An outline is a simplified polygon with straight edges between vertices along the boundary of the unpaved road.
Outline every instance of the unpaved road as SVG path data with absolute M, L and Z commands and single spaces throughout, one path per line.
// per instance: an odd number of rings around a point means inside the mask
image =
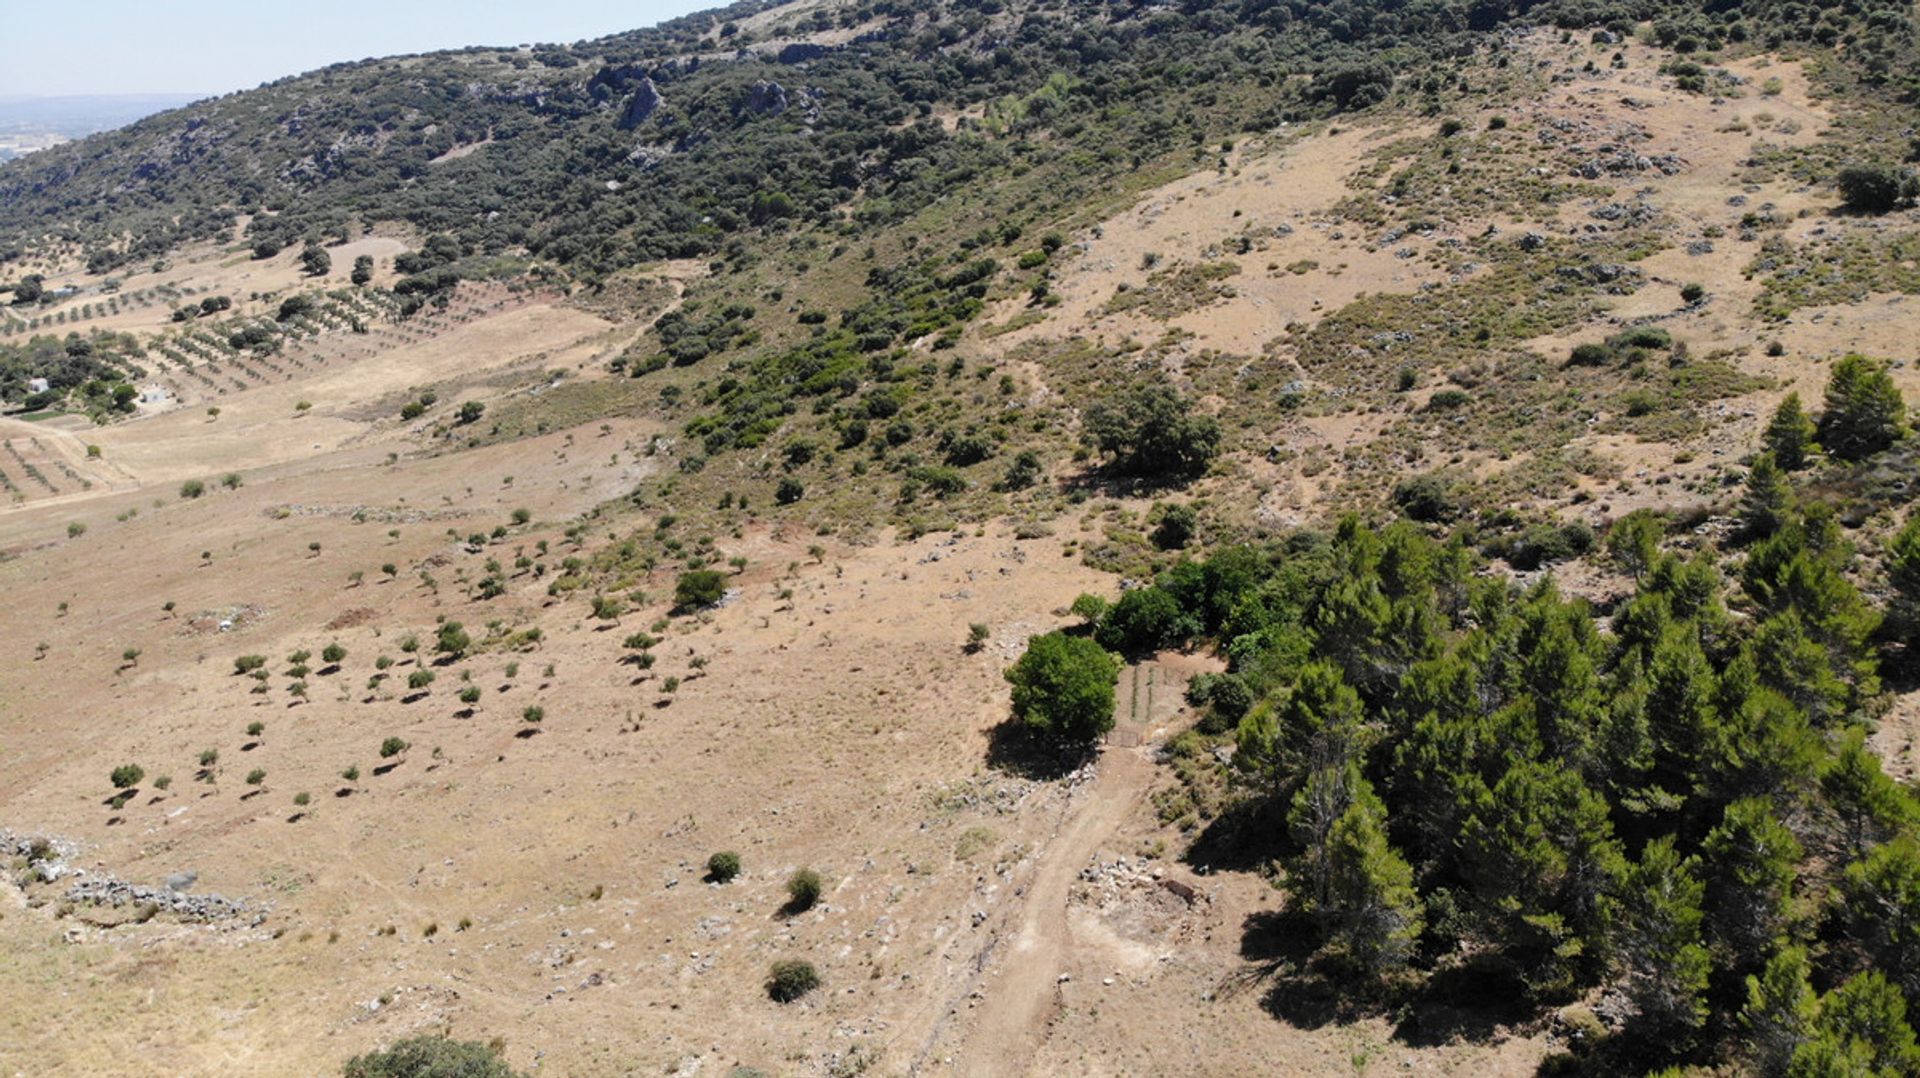
M 1154 769 L 1141 748 L 1107 747 L 1092 786 L 1087 789 L 1068 824 L 1049 842 L 1024 899 L 1009 946 L 1003 951 L 998 974 L 985 989 L 985 999 L 961 1048 L 954 1056 L 959 1074 L 995 1078 L 1028 1073 L 1033 1056 L 1046 1039 L 1047 1029 L 1060 1003 L 1058 975 L 1066 971 L 1075 946 L 1066 910 L 1069 891 L 1077 874 L 1123 822 L 1150 785 Z

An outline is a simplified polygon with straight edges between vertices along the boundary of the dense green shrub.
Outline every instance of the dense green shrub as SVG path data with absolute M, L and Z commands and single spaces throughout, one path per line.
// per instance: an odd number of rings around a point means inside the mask
M 723 883 L 730 882 L 739 874 L 741 867 L 741 860 L 738 854 L 728 851 L 722 851 L 712 854 L 707 862 L 708 877 L 715 882 Z
M 1205 415 L 1169 385 L 1155 384 L 1096 402 L 1087 409 L 1082 428 L 1089 443 L 1111 456 L 1113 469 L 1120 474 L 1169 481 L 1189 480 L 1204 473 L 1220 450 L 1221 434 L 1217 421 Z
M 1170 592 L 1158 585 L 1129 590 L 1103 615 L 1095 636 L 1102 647 L 1113 651 L 1130 652 L 1152 651 L 1177 646 L 1201 630 L 1201 625 Z
M 1868 213 L 1886 213 L 1920 195 L 1920 181 L 1911 170 L 1889 165 L 1851 165 L 1842 169 L 1835 180 L 1843 203 L 1850 209 Z
M 1022 657 L 1004 675 L 1012 686 L 1012 706 L 1015 715 L 1031 729 L 1070 741 L 1088 743 L 1111 730 L 1114 718 L 1114 689 L 1121 664 L 1093 640 L 1056 632 L 1033 637 Z
M 693 610 L 711 606 L 717 603 L 724 597 L 726 586 L 724 574 L 713 570 L 693 570 L 680 574 L 676 582 L 675 595 L 676 606 L 684 610 Z

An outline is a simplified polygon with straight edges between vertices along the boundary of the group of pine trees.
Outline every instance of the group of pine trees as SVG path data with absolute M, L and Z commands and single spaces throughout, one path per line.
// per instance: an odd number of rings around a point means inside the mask
M 1225 615 L 1214 625 L 1256 701 L 1237 727 L 1237 769 L 1271 810 L 1290 896 L 1325 929 L 1327 964 L 1367 977 L 1466 961 L 1544 1004 L 1611 984 L 1632 1003 L 1644 1043 L 1684 1051 L 1741 1042 L 1779 1066 L 1821 1053 L 1920 1064 L 1903 1010 L 1920 989 L 1920 799 L 1885 775 L 1863 739 L 1878 696 L 1878 612 L 1848 577 L 1849 548 L 1829 514 L 1809 507 L 1752 549 L 1727 581 L 1714 556 L 1655 553 L 1641 571 L 1636 593 L 1607 618 L 1544 581 L 1528 589 L 1472 572 L 1472 555 L 1404 523 L 1376 532 L 1351 519 L 1324 543 L 1301 542 L 1271 562 L 1229 550 L 1200 567 L 1201 599 Z M 1920 577 L 1920 525 L 1908 526 L 1892 571 L 1909 590 Z M 1894 1018 L 1865 1027 L 1848 1016 L 1865 1006 Z
M 1108 647 L 1160 647 L 1187 637 L 1217 639 L 1231 668 L 1205 686 L 1218 722 L 1237 723 L 1234 770 L 1249 796 L 1250 839 L 1281 865 L 1291 905 L 1323 933 L 1315 968 L 1373 984 L 1416 986 L 1438 969 L 1467 970 L 1542 1006 L 1600 991 L 1625 1005 L 1631 1036 L 1612 1039 L 1639 1064 L 1733 1060 L 1770 1074 L 1920 1073 L 1909 1005 L 1920 1004 L 1920 795 L 1886 775 L 1865 739 L 1885 705 L 1882 664 L 1910 678 L 1920 655 L 1920 510 L 1872 557 L 1861 557 L 1825 502 L 1796 496 L 1785 474 L 1815 459 L 1861 460 L 1901 436 L 1899 399 L 1870 362 L 1841 362 L 1818 424 L 1791 398 L 1771 425 L 1754 471 L 1783 490 L 1760 520 L 1749 487 L 1749 530 L 1723 549 L 1665 550 L 1660 517 L 1641 511 L 1615 522 L 1606 551 L 1637 586 L 1609 611 L 1561 593 L 1549 577 L 1529 587 L 1487 572 L 1461 535 L 1442 540 L 1407 520 L 1377 530 L 1349 517 L 1332 534 L 1302 533 L 1273 548 L 1233 547 L 1176 567 L 1097 616 L 1093 635 Z

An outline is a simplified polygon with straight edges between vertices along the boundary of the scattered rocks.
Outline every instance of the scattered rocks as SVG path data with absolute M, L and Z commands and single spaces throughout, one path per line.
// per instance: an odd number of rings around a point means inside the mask
M 373 522 L 385 524 L 413 524 L 466 519 L 473 514 L 465 510 L 437 509 L 395 508 L 355 504 L 347 505 L 312 505 L 296 503 L 288 503 L 269 507 L 261 512 L 272 519 L 284 519 L 290 516 L 351 519 L 356 522 Z
M 1644 277 L 1640 270 L 1625 265 L 1610 263 L 1590 263 L 1583 265 L 1567 265 L 1558 267 L 1555 272 L 1564 279 L 1581 283 L 1608 286 L 1608 291 L 1617 294 L 1633 291 Z
M 234 918 L 253 908 L 244 900 L 230 899 L 216 894 L 190 895 L 185 893 L 199 879 L 196 870 L 169 874 L 162 888 L 133 884 L 110 875 L 74 866 L 71 862 L 81 851 L 75 842 L 48 835 L 20 835 L 0 830 L 0 856 L 25 858 L 39 882 L 50 883 L 71 877 L 74 881 L 63 894 L 66 901 L 112 907 L 143 906 L 193 921 L 213 921 Z M 255 925 L 265 914 L 256 910 Z
M 65 896 L 68 901 L 115 907 L 132 906 L 150 906 L 188 920 L 209 921 L 229 919 L 246 913 L 250 907 L 244 900 L 230 899 L 216 894 L 190 895 L 165 887 L 159 888 L 133 884 L 110 876 L 92 875 L 79 880 L 69 887 Z
M 1612 147 L 1575 165 L 1572 171 L 1584 179 L 1597 179 L 1607 176 L 1629 175 L 1655 171 L 1667 176 L 1675 175 L 1684 170 L 1685 162 L 1675 154 L 1645 155 L 1626 148 Z

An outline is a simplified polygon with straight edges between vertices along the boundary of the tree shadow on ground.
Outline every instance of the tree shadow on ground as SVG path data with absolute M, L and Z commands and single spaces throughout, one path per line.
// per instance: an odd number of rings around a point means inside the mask
M 1437 970 L 1425 976 L 1378 979 L 1358 976 L 1322 952 L 1325 933 L 1309 914 L 1285 908 L 1254 912 L 1243 920 L 1240 953 L 1248 965 L 1222 982 L 1219 992 L 1224 996 L 1263 987 L 1261 1005 L 1271 1016 L 1296 1028 L 1314 1030 L 1383 1016 L 1393 1021 L 1392 1040 L 1410 1047 L 1435 1047 L 1453 1043 L 1492 1044 L 1540 1017 L 1540 1010 L 1526 1002 L 1509 977 L 1473 964 Z
M 1279 814 L 1262 801 L 1250 799 L 1231 804 L 1209 822 L 1189 846 L 1181 858 L 1201 874 L 1219 871 L 1255 871 L 1271 860 L 1273 836 L 1284 833 L 1284 821 Z
M 1315 1031 L 1328 1025 L 1355 1021 L 1367 1014 L 1359 998 L 1312 968 L 1313 959 L 1322 941 L 1322 933 L 1309 916 L 1295 910 L 1285 908 L 1253 912 L 1242 921 L 1241 955 L 1249 964 L 1221 984 L 1221 995 L 1236 994 L 1264 986 L 1261 1004 L 1268 1013 L 1295 1028 Z
M 1470 964 L 1435 971 L 1427 977 L 1420 991 L 1408 997 L 1393 1030 L 1394 1040 L 1416 1047 L 1436 1047 L 1455 1041 L 1482 1044 L 1502 1039 L 1506 1031 L 1538 1017 L 1538 1008 L 1527 1003 L 1510 977 Z
M 1097 746 L 1066 743 L 1037 734 L 1023 722 L 1010 717 L 990 729 L 986 762 L 991 769 L 1034 781 L 1049 781 L 1062 778 L 1097 757 Z

